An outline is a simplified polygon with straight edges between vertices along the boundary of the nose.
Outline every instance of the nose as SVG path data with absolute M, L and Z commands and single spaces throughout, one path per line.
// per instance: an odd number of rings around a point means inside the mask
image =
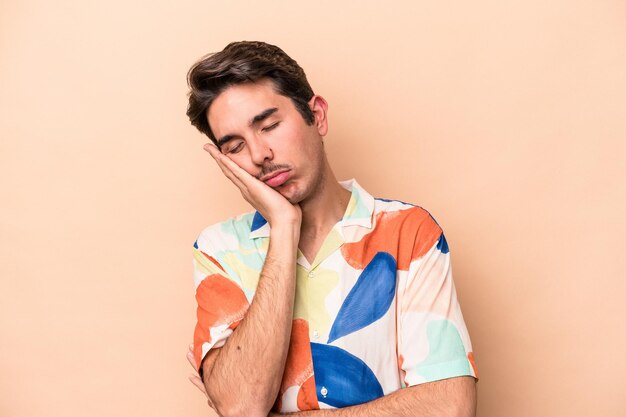
M 252 162 L 259 166 L 263 165 L 265 161 L 273 159 L 273 151 L 269 146 L 264 140 L 257 137 L 251 140 L 249 140 L 248 144 L 250 155 Z

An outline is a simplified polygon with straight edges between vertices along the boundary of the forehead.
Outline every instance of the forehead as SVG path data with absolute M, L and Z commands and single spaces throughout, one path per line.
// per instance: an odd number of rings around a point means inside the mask
M 224 133 L 224 129 L 233 129 L 247 126 L 249 121 L 255 116 L 267 109 L 276 107 L 281 112 L 290 111 L 293 106 L 289 98 L 279 94 L 275 91 L 273 83 L 269 80 L 263 80 L 253 83 L 238 84 L 229 87 L 217 96 L 207 111 L 207 118 L 212 129 L 215 134 Z

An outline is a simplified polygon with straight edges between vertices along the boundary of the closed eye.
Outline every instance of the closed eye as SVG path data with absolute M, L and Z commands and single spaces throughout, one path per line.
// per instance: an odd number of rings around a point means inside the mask
M 240 141 L 237 145 L 231 148 L 226 152 L 230 154 L 233 153 L 237 153 L 242 150 L 244 141 Z
M 278 126 L 280 122 L 276 122 L 262 129 L 263 132 L 271 131 L 272 130 Z

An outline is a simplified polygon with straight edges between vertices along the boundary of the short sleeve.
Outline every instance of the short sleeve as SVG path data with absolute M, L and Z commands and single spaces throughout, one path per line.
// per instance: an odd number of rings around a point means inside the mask
M 205 240 L 200 238 L 194 243 L 193 252 L 193 262 L 194 278 L 196 286 L 197 316 L 197 321 L 194 333 L 194 356 L 200 370 L 202 361 L 210 349 L 222 347 L 227 339 L 243 318 L 249 306 L 248 301 L 239 283 L 228 275 L 222 265 L 212 254 L 214 252 Z
M 443 232 L 427 237 L 427 242 L 416 240 L 415 244 L 426 249 L 424 254 L 411 262 L 406 274 L 400 279 L 398 297 L 398 355 L 400 370 L 406 386 L 461 376 L 470 376 L 477 377 L 469 335 L 459 305 L 453 281 L 449 249 Z

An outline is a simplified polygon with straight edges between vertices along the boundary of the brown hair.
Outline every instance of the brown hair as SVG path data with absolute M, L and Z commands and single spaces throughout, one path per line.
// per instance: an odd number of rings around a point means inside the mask
M 188 86 L 190 87 L 188 108 L 186 113 L 192 124 L 200 131 L 205 134 L 215 143 L 216 139 L 207 120 L 207 110 L 220 93 L 230 86 L 245 83 L 253 83 L 262 79 L 266 78 L 271 80 L 277 93 L 290 98 L 297 109 L 307 124 L 311 125 L 314 121 L 314 116 L 308 104 L 314 93 L 306 78 L 304 71 L 297 63 L 278 47 L 262 42 L 242 41 L 230 43 L 222 51 L 206 55 L 192 66 L 187 75 Z

